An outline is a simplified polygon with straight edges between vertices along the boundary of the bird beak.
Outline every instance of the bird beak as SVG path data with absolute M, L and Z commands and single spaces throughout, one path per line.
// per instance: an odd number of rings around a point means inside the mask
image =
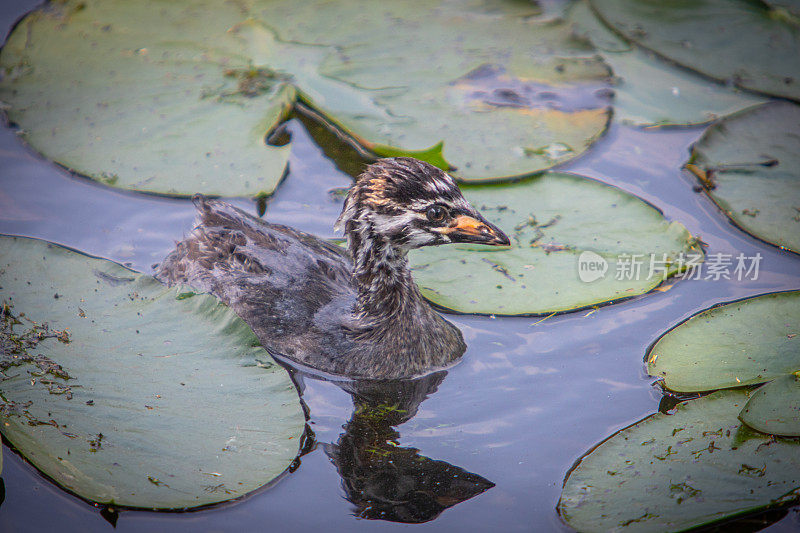
M 497 227 L 486 220 L 480 215 L 476 213 L 476 216 L 460 215 L 455 218 L 450 226 L 437 229 L 438 232 L 448 236 L 452 242 L 456 242 L 480 244 L 499 246 L 510 246 L 510 241 L 507 235 Z

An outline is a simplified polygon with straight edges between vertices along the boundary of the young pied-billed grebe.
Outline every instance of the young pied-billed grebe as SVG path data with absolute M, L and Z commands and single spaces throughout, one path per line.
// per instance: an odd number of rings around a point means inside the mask
M 199 222 L 193 232 L 158 267 L 156 277 L 168 284 L 183 283 L 217 296 L 247 322 L 270 352 L 327 372 L 355 377 L 394 378 L 418 375 L 449 364 L 462 355 L 466 348 L 460 331 L 431 308 L 418 291 L 409 270 L 406 255 L 413 248 L 457 242 L 508 245 L 510 240 L 503 232 L 483 218 L 463 197 L 452 177 L 437 168 L 412 158 L 395 158 L 376 161 L 361 174 L 348 194 L 336 227 L 344 229 L 349 250 L 285 226 L 267 223 L 227 204 L 197 195 L 194 200 L 199 212 Z

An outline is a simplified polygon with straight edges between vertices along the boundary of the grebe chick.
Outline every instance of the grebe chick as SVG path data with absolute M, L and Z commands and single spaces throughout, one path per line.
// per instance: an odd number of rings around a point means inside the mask
M 422 297 L 411 275 L 406 256 L 409 249 L 459 242 L 509 246 L 509 239 L 502 231 L 487 221 L 466 201 L 452 177 L 430 164 L 411 158 L 378 159 L 360 175 L 348 195 L 336 227 L 345 231 L 347 250 L 312 235 L 281 225 L 267 223 L 223 202 L 196 195 L 194 201 L 200 216 L 196 227 L 157 268 L 156 277 L 167 284 L 186 284 L 197 290 L 216 295 L 250 325 L 267 351 L 326 372 L 360 378 L 400 378 L 423 374 L 456 361 L 467 349 L 460 330 L 440 316 Z

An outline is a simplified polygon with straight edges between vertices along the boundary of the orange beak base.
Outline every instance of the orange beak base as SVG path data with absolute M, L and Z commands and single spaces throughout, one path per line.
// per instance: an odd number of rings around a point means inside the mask
M 479 214 L 476 218 L 468 215 L 459 215 L 454 220 L 454 224 L 439 231 L 448 236 L 452 242 L 459 242 L 492 245 L 497 246 L 510 246 L 510 241 L 506 234 L 494 225 L 484 219 Z

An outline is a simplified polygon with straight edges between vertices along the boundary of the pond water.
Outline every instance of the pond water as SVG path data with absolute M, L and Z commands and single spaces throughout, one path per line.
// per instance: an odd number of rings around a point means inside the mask
M 236 502 L 190 513 L 121 512 L 116 517 L 60 490 L 7 447 L 4 452 L 5 499 L 0 507 L 0 531 L 66 531 L 111 530 L 114 519 L 118 531 L 214 531 L 270 528 L 282 531 L 382 530 L 400 527 L 388 518 L 431 519 L 418 527 L 446 531 L 501 530 L 569 531 L 554 512 L 564 476 L 575 460 L 611 433 L 658 410 L 663 395 L 644 371 L 643 357 L 648 346 L 669 327 L 712 304 L 800 286 L 800 256 L 769 246 L 737 230 L 704 195 L 693 191 L 694 179 L 680 171 L 689 147 L 703 128 L 637 129 L 615 125 L 585 156 L 562 168 L 616 185 L 649 201 L 708 244 L 708 253 L 763 255 L 758 280 L 684 280 L 663 292 L 655 292 L 614 305 L 547 318 L 498 318 L 456 315 L 447 317 L 461 328 L 469 346 L 464 358 L 437 383 L 420 385 L 433 391 L 420 406 L 411 405 L 395 426 L 378 428 L 361 418 L 352 419 L 353 399 L 341 386 L 326 380 L 300 379 L 315 438 L 314 448 L 300 459 L 299 466 L 272 485 Z M 0 129 L 0 233 L 39 237 L 149 272 L 191 227 L 195 212 L 189 201 L 121 192 L 75 176 L 26 149 L 9 127 Z M 302 123 L 294 119 L 288 126 L 293 143 L 290 173 L 267 204 L 265 218 L 331 238 L 341 199 L 328 191 L 347 186 L 351 181 L 312 141 Z M 358 518 L 343 486 L 343 475 L 351 486 L 371 475 L 369 483 L 414 483 L 413 469 L 403 461 L 426 462 L 430 472 L 460 472 L 465 486 L 426 487 L 435 502 L 410 503 L 394 515 L 375 513 L 380 520 Z M 382 431 L 406 450 L 393 456 L 397 472 L 351 472 L 331 459 L 333 445 L 339 443 L 339 457 L 371 440 L 363 431 Z M 795 508 L 737 522 L 740 530 L 796 531 L 800 526 L 800 510 Z M 6 33 L 16 19 L 36 3 L 21 2 L 1 7 L 2 28 Z M 252 213 L 258 209 L 253 200 L 239 199 L 232 202 Z M 420 461 L 412 448 L 433 461 Z

